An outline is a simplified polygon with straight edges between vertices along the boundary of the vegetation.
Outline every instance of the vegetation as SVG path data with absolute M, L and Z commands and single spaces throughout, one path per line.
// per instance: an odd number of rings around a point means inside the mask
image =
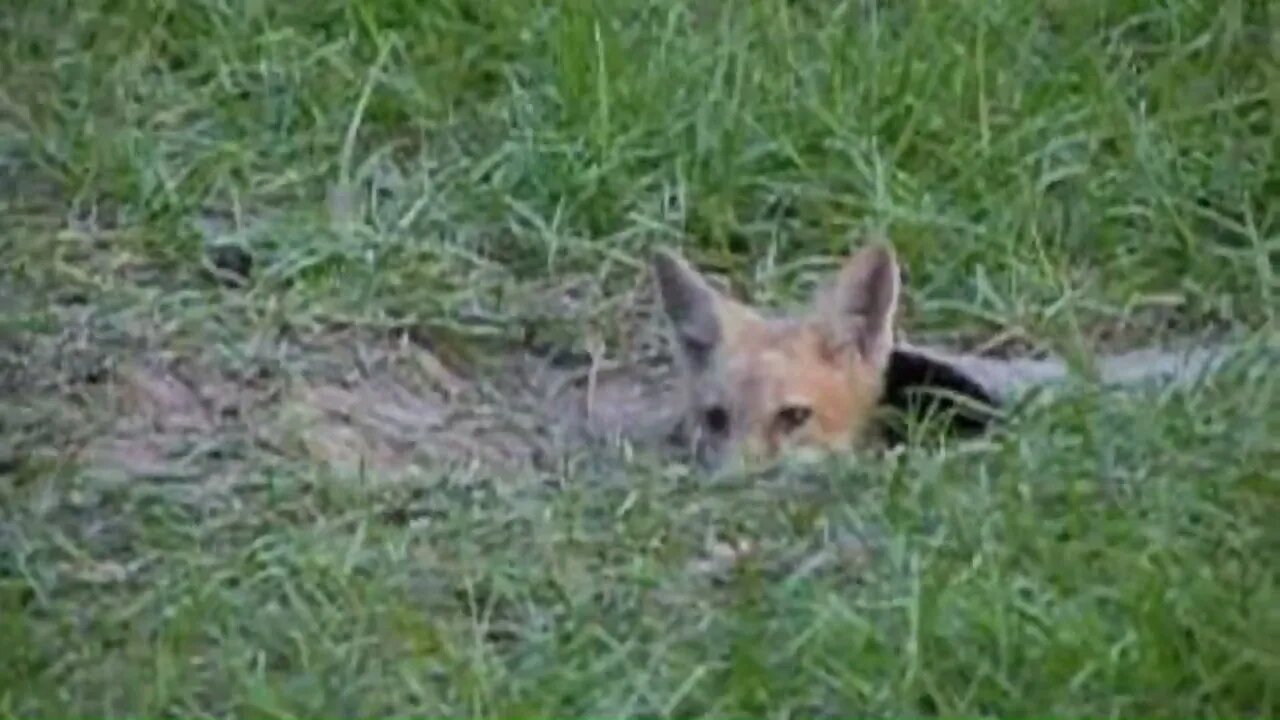
M 259 439 L 259 427 L 281 427 L 290 378 L 348 374 L 366 350 L 415 338 L 469 378 L 499 377 L 489 362 L 530 344 L 614 353 L 646 326 L 647 250 L 674 245 L 760 303 L 797 304 L 868 228 L 886 231 L 910 269 L 906 327 L 968 343 L 994 338 L 1059 349 L 1121 347 L 1214 329 L 1274 334 L 1280 242 L 1280 18 L 1270 3 L 1131 0 L 897 2 L 605 0 L 586 2 L 411 0 L 11 0 L 0 14 L 0 631 L 0 711 L 7 716 L 444 716 L 833 715 L 1274 716 L 1280 713 L 1280 389 L 1274 372 L 1239 365 L 1189 388 L 1127 394 L 1082 391 L 1033 405 L 982 442 L 926 441 L 903 451 L 748 477 L 709 478 L 641 453 L 518 471 L 418 462 L 395 474 L 363 456 L 355 467 L 324 461 L 305 431 Z M 161 377 L 144 403 L 124 371 L 157 364 L 227 380 L 224 397 L 256 397 L 239 410 L 206 388 L 197 404 Z M 126 472 L 92 460 L 123 423 L 133 435 Z M 575 302 L 541 302 L 550 288 Z

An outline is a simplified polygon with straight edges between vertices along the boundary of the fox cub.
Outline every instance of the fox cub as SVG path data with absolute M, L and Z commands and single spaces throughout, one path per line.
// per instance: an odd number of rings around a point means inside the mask
M 982 430 L 998 418 L 1001 406 L 1023 389 L 1066 379 L 1071 373 L 1062 360 L 1001 360 L 912 346 L 895 341 L 894 321 L 901 287 L 901 271 L 890 245 L 875 241 L 849 256 L 831 284 L 818 293 L 807 313 L 794 317 L 771 317 L 721 293 L 676 254 L 663 250 L 654 254 L 652 269 L 662 307 L 669 322 L 683 385 L 682 434 L 700 463 L 710 467 L 772 459 L 795 450 L 843 451 L 902 438 L 878 419 L 885 406 L 908 412 L 943 410 L 959 430 Z M 1129 384 L 1151 378 L 1185 379 L 1217 365 L 1225 355 L 1218 346 L 1177 353 L 1150 349 L 1100 359 L 1096 368 L 1103 383 Z
M 653 258 L 653 271 L 663 309 L 669 320 L 687 401 L 685 422 L 699 460 L 716 467 L 731 457 L 750 461 L 774 458 L 787 449 L 810 448 L 828 451 L 855 448 L 871 440 L 873 419 L 885 390 L 884 382 L 894 343 L 893 321 L 900 292 L 900 270 L 893 251 L 886 244 L 872 244 L 848 258 L 832 286 L 818 296 L 809 315 L 796 318 L 770 317 L 717 291 L 681 258 L 667 251 L 659 251 Z

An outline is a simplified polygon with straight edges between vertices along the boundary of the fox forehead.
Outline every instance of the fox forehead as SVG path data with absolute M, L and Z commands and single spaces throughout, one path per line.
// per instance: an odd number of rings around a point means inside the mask
M 725 386 L 722 391 L 755 405 L 813 404 L 823 400 L 836 400 L 842 396 L 847 383 L 839 365 L 833 362 L 820 328 L 813 322 L 784 319 L 744 323 L 723 348 L 719 373 Z

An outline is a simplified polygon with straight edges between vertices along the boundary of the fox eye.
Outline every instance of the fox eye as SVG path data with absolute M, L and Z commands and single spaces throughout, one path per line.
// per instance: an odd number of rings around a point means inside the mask
M 784 433 L 789 433 L 795 431 L 806 423 L 810 418 L 812 414 L 811 408 L 797 405 L 793 405 L 784 407 L 778 411 L 775 421 L 778 428 Z
M 728 412 L 722 406 L 712 406 L 704 411 L 703 419 L 707 429 L 714 433 L 719 434 L 724 432 L 728 429 L 729 421 Z

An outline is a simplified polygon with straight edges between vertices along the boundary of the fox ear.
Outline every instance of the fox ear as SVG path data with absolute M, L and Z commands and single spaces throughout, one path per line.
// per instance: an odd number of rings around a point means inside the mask
M 894 252 L 887 243 L 878 241 L 861 249 L 846 261 L 821 309 L 835 345 L 841 348 L 852 347 L 862 358 L 876 367 L 886 367 L 894 343 L 893 326 L 900 289 L 900 271 Z
M 720 313 L 720 296 L 707 281 L 676 254 L 666 250 L 658 250 L 652 259 L 652 268 L 663 309 L 671 325 L 678 350 L 695 370 L 705 368 L 722 339 L 723 331 Z

